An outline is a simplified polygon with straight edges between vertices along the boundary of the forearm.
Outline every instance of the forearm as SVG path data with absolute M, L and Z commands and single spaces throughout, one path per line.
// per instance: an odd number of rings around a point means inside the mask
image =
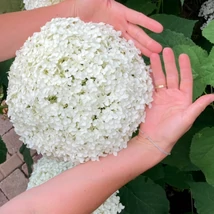
M 66 17 L 72 14 L 71 6 L 69 9 L 66 1 L 59 4 L 47 7 L 36 9 L 34 10 L 17 12 L 5 14 L 0 15 L 0 33 L 1 31 L 0 40 L 0 61 L 3 61 L 7 59 L 11 58 L 15 56 L 15 52 L 21 47 L 28 37 L 32 35 L 34 32 L 38 32 L 42 26 L 53 18 L 60 17 Z
M 5 214 L 9 212 L 11 207 L 16 207 L 16 213 L 29 214 L 26 207 L 26 212 L 20 211 L 19 213 L 17 205 L 22 203 L 30 205 L 34 213 L 44 214 L 48 213 L 57 214 L 88 214 L 93 212 L 98 207 L 114 192 L 128 182 L 155 165 L 165 157 L 162 153 L 145 140 L 145 142 L 138 142 L 135 137 L 129 144 L 127 149 L 125 149 L 118 153 L 118 156 L 114 157 L 113 155 L 103 158 L 98 162 L 87 162 L 65 172 L 46 183 L 36 188 L 30 190 L 17 197 L 15 200 L 8 203 L 1 212 L 1 214 Z

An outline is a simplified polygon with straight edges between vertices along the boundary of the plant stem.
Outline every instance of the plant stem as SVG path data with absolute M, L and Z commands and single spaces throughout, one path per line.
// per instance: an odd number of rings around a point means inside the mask
M 160 9 L 162 4 L 162 0 L 158 0 L 157 12 L 155 13 L 159 14 L 160 13 Z
M 193 199 L 191 190 L 190 189 L 191 202 L 191 210 L 192 214 L 194 214 L 193 208 L 194 210 L 193 203 Z

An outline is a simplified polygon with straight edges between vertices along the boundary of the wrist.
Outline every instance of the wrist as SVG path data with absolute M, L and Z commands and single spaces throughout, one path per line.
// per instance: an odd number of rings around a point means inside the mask
M 144 138 L 137 136 L 136 136 L 129 141 L 127 149 L 125 149 L 118 153 L 120 158 L 124 155 L 121 154 L 125 154 L 125 158 L 123 157 L 123 164 L 127 167 L 130 172 L 132 179 L 148 170 L 156 165 L 163 160 L 166 156 L 166 155 L 162 153 L 147 140 Z
M 171 151 L 173 147 L 174 144 L 168 142 L 160 141 L 155 141 L 145 134 L 140 133 L 135 137 L 135 141 L 142 145 L 142 150 L 146 151 L 147 153 L 151 153 L 152 156 L 158 158 L 156 159 L 157 163 L 163 160 L 163 159 L 169 155 L 171 155 Z
M 159 138 L 157 133 L 153 136 L 148 135 L 147 133 L 141 130 L 139 130 L 139 132 L 138 136 L 139 140 L 145 139 L 148 143 L 148 145 L 158 148 L 156 149 L 158 150 L 166 155 L 171 155 L 171 151 L 174 146 L 176 142 L 171 142 L 170 139 L 166 138 L 162 136 L 163 137 L 159 136 Z

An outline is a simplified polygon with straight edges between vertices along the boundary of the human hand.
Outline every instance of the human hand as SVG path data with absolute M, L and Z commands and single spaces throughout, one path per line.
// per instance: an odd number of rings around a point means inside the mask
M 163 29 L 162 25 L 156 21 L 138 12 L 128 8 L 121 4 L 113 0 L 66 0 L 65 2 L 70 4 L 72 7 L 71 11 L 72 16 L 78 17 L 84 21 L 89 22 L 89 21 L 96 22 L 103 22 L 111 25 L 117 30 L 122 32 L 122 36 L 128 40 L 132 40 L 135 44 L 135 46 L 141 50 L 142 54 L 149 57 L 153 53 L 158 53 L 162 51 L 162 46 L 147 35 L 139 26 L 144 27 L 159 34 Z
M 190 62 L 189 57 L 185 54 L 181 54 L 179 58 L 180 74 L 180 84 L 179 81 L 179 77 L 177 69 L 173 52 L 171 48 L 165 48 L 163 51 L 163 56 L 165 67 L 166 72 L 166 76 L 164 75 L 161 64 L 160 57 L 156 54 L 152 54 L 150 59 L 153 72 L 152 74 L 154 85 L 156 88 L 153 95 L 154 100 L 152 104 L 152 108 L 147 108 L 146 115 L 146 119 L 145 123 L 141 124 L 139 133 L 138 137 L 144 137 L 143 132 L 162 148 L 166 150 L 171 150 L 176 142 L 183 134 L 189 130 L 195 120 L 206 107 L 208 105 L 214 100 L 214 94 L 205 95 L 201 97 L 192 104 L 192 90 L 193 82 Z M 163 88 L 159 88 L 156 86 L 164 86 Z

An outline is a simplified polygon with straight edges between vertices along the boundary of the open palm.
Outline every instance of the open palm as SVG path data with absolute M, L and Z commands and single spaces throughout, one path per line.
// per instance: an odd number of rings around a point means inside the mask
M 162 49 L 161 45 L 147 35 L 139 26 L 141 26 L 158 33 L 162 31 L 163 29 L 162 25 L 156 21 L 138 12 L 128 8 L 121 4 L 113 0 L 67 0 L 72 2 L 73 7 L 72 8 L 73 12 L 71 13 L 80 18 L 84 21 L 89 22 L 89 21 L 96 22 L 103 22 L 111 25 L 117 30 L 121 31 L 123 36 L 128 40 L 132 40 L 135 44 L 141 51 L 143 55 L 149 56 L 153 53 L 159 53 Z
M 156 53 L 151 56 L 151 64 L 153 72 L 152 74 L 155 87 L 155 91 L 153 95 L 154 100 L 152 104 L 152 108 L 147 108 L 146 122 L 143 124 L 141 124 L 140 131 L 140 135 L 142 135 L 142 131 L 145 135 L 147 135 L 153 140 L 165 148 L 167 148 L 167 144 L 171 143 L 172 147 L 176 142 L 191 126 L 197 117 L 204 109 L 210 102 L 214 101 L 214 95 L 211 94 L 200 97 L 195 103 L 192 103 L 192 84 L 193 84 L 191 68 L 189 57 L 185 54 L 180 55 L 179 59 L 180 73 L 180 79 L 177 70 L 173 51 L 169 48 L 165 48 L 163 51 L 163 56 L 166 73 L 165 76 L 162 69 L 160 58 Z

